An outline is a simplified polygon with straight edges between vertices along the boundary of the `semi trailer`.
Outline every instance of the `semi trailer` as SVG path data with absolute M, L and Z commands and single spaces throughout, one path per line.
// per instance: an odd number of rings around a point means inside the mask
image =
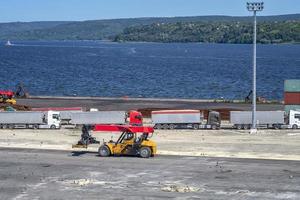
M 160 110 L 158 111 L 152 111 L 151 115 L 152 121 L 154 128 L 159 129 L 185 129 L 189 128 L 196 129 L 214 129 L 225 128 L 246 129 L 250 129 L 252 122 L 252 111 L 230 111 L 230 124 L 225 125 L 221 125 L 221 117 L 219 112 L 214 111 L 210 111 L 208 115 L 208 119 L 204 120 L 203 113 L 199 110 Z M 260 128 L 289 129 L 291 128 L 295 129 L 300 128 L 300 111 L 291 110 L 287 114 L 283 111 L 257 111 L 257 127 Z
M 213 111 L 209 112 L 207 120 L 205 124 L 203 112 L 199 110 L 161 110 L 159 111 L 152 111 L 151 115 L 152 117 L 152 123 L 154 124 L 154 128 L 159 129 L 178 129 L 183 128 L 204 129 L 219 129 L 220 127 L 221 122 L 220 113 L 218 112 Z
M 12 128 L 10 129 L 17 128 L 25 128 L 44 129 L 59 129 L 60 127 L 60 117 L 59 112 L 52 111 L 44 112 L 22 112 L 16 111 L 18 112 L 0 112 L 0 128 Z
M 271 128 L 278 129 L 291 128 L 296 129 L 300 127 L 300 111 L 295 111 L 291 110 L 287 115 L 284 111 L 257 111 L 256 113 L 257 123 L 257 127 L 260 128 Z M 250 111 L 231 111 L 230 114 L 230 123 L 234 125 L 232 126 L 237 129 L 249 129 L 251 128 L 252 120 L 252 112 Z
M 71 116 L 70 124 L 77 125 L 84 125 L 105 124 L 112 124 L 123 125 L 128 124 L 137 126 L 141 126 L 143 123 L 143 118 L 141 113 L 136 111 L 132 111 L 128 112 L 124 111 L 96 111 L 94 112 L 77 112 L 71 113 L 70 118 Z M 129 117 L 129 122 L 128 120 Z

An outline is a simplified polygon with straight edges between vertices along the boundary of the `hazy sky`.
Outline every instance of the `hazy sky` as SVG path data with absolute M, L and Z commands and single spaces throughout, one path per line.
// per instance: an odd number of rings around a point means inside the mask
M 61 21 L 66 20 L 79 20 L 102 19 L 121 18 L 144 17 L 177 16 L 189 16 L 212 15 L 227 15 L 240 16 L 251 15 L 247 11 L 245 6 L 246 0 L 0 0 L 0 22 L 23 21 L 50 21 L 57 20 Z M 265 4 L 265 10 L 259 15 L 295 14 L 296 13 L 300 13 L 300 0 L 264 0 Z

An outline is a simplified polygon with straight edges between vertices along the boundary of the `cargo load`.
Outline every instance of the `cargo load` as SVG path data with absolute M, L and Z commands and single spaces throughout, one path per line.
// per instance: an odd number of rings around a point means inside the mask
M 198 128 L 216 129 L 220 127 L 220 114 L 217 112 L 212 111 L 208 115 L 208 119 L 206 123 L 204 121 L 204 117 L 203 113 L 199 110 L 161 110 L 159 111 L 152 111 L 151 116 L 152 114 L 152 122 L 157 129 L 170 129 L 183 128 L 187 128 L 200 129 Z
M 98 124 L 126 124 L 127 120 L 127 112 L 123 111 L 100 111 L 96 112 L 75 112 L 70 114 L 71 118 L 70 123 L 76 125 L 81 125 L 85 124 L 86 125 L 91 124 L 89 125 Z
M 284 120 L 285 112 L 283 111 L 256 111 L 257 126 L 265 126 L 269 127 L 278 128 L 282 125 L 284 124 Z M 252 121 L 252 112 L 250 111 L 231 111 L 230 114 L 230 123 L 234 125 L 237 129 L 242 129 L 240 128 L 248 129 L 251 127 Z

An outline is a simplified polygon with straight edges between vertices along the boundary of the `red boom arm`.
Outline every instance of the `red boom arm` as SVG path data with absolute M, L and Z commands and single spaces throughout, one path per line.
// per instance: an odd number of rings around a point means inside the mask
M 137 126 L 119 125 L 95 125 L 93 131 L 107 131 L 118 132 L 122 132 L 126 131 L 134 133 L 145 133 L 147 134 L 155 132 L 153 131 L 155 130 L 151 127 Z

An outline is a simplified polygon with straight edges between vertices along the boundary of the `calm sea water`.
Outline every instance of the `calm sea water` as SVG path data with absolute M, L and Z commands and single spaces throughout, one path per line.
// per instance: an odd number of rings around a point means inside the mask
M 212 44 L 170 44 L 148 43 L 114 43 L 93 41 L 85 42 L 81 41 L 55 42 L 12 42 L 16 45 L 11 47 L 0 46 L 0 65 L 1 69 L 0 78 L 0 89 L 15 89 L 16 84 L 20 82 L 24 84 L 31 95 L 65 95 L 119 97 L 123 96 L 136 97 L 159 97 L 182 98 L 215 98 L 240 99 L 245 97 L 251 89 L 252 79 L 252 45 Z M 270 99 L 283 99 L 283 83 L 284 79 L 300 78 L 300 45 L 258 45 L 257 90 L 258 95 Z

